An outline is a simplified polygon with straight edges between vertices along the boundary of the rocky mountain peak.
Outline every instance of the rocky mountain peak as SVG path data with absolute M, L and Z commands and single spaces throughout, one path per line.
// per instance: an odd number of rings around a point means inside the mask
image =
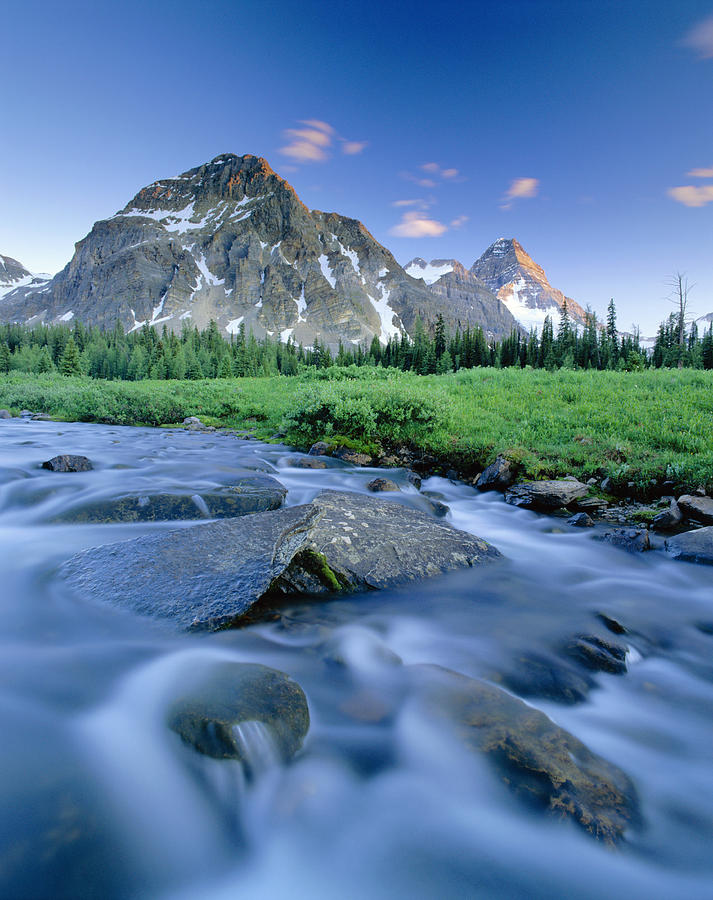
M 36 287 L 41 287 L 49 280 L 49 276 L 35 275 L 25 268 L 23 264 L 11 257 L 0 254 L 0 298 L 19 288 L 31 286 Z

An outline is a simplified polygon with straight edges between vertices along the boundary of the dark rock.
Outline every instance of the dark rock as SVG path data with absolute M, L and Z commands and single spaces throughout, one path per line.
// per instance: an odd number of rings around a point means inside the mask
M 309 450 L 309 456 L 319 456 L 326 455 L 329 450 L 329 446 L 326 442 L 322 441 L 318 441 L 311 446 Z
M 580 511 L 596 515 L 607 509 L 609 505 L 608 501 L 603 498 L 597 497 L 584 497 L 571 504 L 571 508 Z
M 544 714 L 504 691 L 485 682 L 433 667 L 422 667 L 421 676 L 427 683 L 422 697 L 430 714 L 453 725 L 457 734 L 469 749 L 486 754 L 505 783 L 519 796 L 561 818 L 571 818 L 591 835 L 609 845 L 617 844 L 629 826 L 639 821 L 638 805 L 633 784 L 625 773 L 594 753 L 575 737 L 555 724 Z
M 475 483 L 475 487 L 482 491 L 491 490 L 498 490 L 503 491 L 511 485 L 514 480 L 514 475 L 511 469 L 509 460 L 499 455 L 495 461 L 482 472 Z
M 401 490 L 396 483 L 389 479 L 378 477 L 369 482 L 367 485 L 368 490 L 375 492 L 397 492 Z
M 703 485 L 700 485 L 694 489 L 694 495 L 701 497 L 705 497 L 707 496 L 706 489 Z
M 594 520 L 585 512 L 580 512 L 566 520 L 568 525 L 578 527 L 594 527 Z
M 607 493 L 611 492 L 613 485 L 612 479 L 608 476 L 602 480 L 601 485 L 601 490 Z
M 293 468 L 312 469 L 326 469 L 328 466 L 325 459 L 313 457 L 295 457 L 288 460 L 289 466 Z
M 446 473 L 446 478 L 453 482 L 458 481 L 459 477 L 458 473 L 455 469 L 449 468 Z
M 630 552 L 643 552 L 651 549 L 650 539 L 648 531 L 644 529 L 622 528 L 606 532 L 599 538 L 605 541 Z
M 695 627 L 702 633 L 708 635 L 713 636 L 713 622 L 705 622 L 702 621 L 695 623 Z
M 591 670 L 607 672 L 613 674 L 622 674 L 627 671 L 626 660 L 627 647 L 605 640 L 595 635 L 578 635 L 565 646 L 565 653 Z
M 204 755 L 219 759 L 237 759 L 244 763 L 250 772 L 271 761 L 255 758 L 256 752 L 273 750 L 282 763 L 288 761 L 299 749 L 308 730 L 310 721 L 306 698 L 300 686 L 284 673 L 258 664 L 230 662 L 221 662 L 198 672 L 180 699 L 174 702 L 168 712 L 168 725 L 188 744 Z M 245 738 L 254 723 L 261 723 L 267 730 L 272 748 L 261 742 L 256 746 Z
M 665 550 L 672 557 L 678 560 L 713 565 L 713 526 L 708 526 L 679 534 L 665 541 Z
M 287 491 L 276 479 L 266 475 L 241 478 L 233 485 L 215 491 L 181 495 L 163 493 L 153 494 L 133 494 L 90 503 L 68 509 L 55 517 L 52 521 L 77 523 L 90 522 L 129 522 L 187 520 L 201 518 L 225 518 L 241 516 L 258 512 L 277 509 L 282 505 Z
M 228 519 L 86 550 L 63 564 L 61 571 L 69 586 L 82 595 L 112 602 L 142 614 L 168 620 L 177 627 L 187 629 L 214 629 L 236 624 L 259 600 L 285 594 L 320 594 L 387 588 L 454 570 L 474 566 L 499 558 L 499 552 L 484 541 L 400 504 L 348 493 L 324 491 L 310 504 L 254 514 L 248 518 Z
M 12 417 L 11 413 L 8 410 L 4 409 L 0 409 L 0 419 L 11 419 Z
M 422 482 L 422 478 L 415 473 L 415 472 L 409 471 L 406 474 L 407 481 L 412 485 L 418 490 L 420 490 Z
M 656 515 L 651 522 L 656 529 L 663 530 L 669 530 L 678 527 L 683 520 L 683 516 L 679 507 L 675 499 L 672 499 L 669 508 Z
M 627 633 L 627 629 L 622 624 L 612 617 L 604 613 L 597 613 L 597 617 L 605 626 L 611 632 L 619 635 Z
M 357 466 L 370 466 L 372 463 L 372 457 L 368 455 L 346 447 L 340 447 L 333 451 L 332 455 L 337 458 Z
M 31 418 L 33 414 L 32 411 L 26 409 L 22 409 L 20 413 L 20 417 L 25 418 Z
M 544 511 L 551 511 L 562 507 L 566 507 L 585 496 L 589 490 L 588 486 L 575 480 L 550 480 L 546 481 L 525 482 L 512 486 L 507 492 L 505 498 L 508 503 L 521 507 Z
M 517 694 L 526 697 L 535 696 L 567 704 L 574 704 L 585 701 L 589 692 L 595 684 L 594 680 L 574 667 L 552 656 L 527 652 L 515 658 L 513 669 L 502 676 L 503 683 Z
M 430 454 L 424 454 L 421 456 L 413 459 L 411 464 L 413 468 L 417 470 L 422 476 L 432 472 L 438 463 L 436 457 Z
M 38 413 L 31 416 L 32 421 L 52 421 L 52 417 L 48 414 L 44 413 Z
M 678 505 L 682 514 L 687 519 L 693 519 L 706 525 L 713 524 L 713 498 L 690 495 L 684 495 L 678 498 Z
M 93 466 L 90 460 L 86 456 L 65 454 L 54 457 L 42 463 L 42 468 L 55 472 L 67 473 L 68 472 L 79 472 L 92 470 Z

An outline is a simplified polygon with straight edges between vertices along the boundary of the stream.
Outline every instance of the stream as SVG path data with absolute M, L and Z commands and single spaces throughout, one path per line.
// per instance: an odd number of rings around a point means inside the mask
M 397 590 L 286 604 L 271 621 L 212 634 L 182 634 L 93 598 L 76 598 L 55 574 L 59 564 L 84 548 L 193 525 L 189 522 L 71 525 L 54 520 L 70 507 L 144 490 L 201 494 L 257 472 L 270 473 L 288 489 L 286 505 L 304 504 L 325 488 L 365 493 L 376 471 L 333 461 L 322 471 L 289 467 L 298 454 L 287 447 L 202 432 L 17 420 L 0 421 L 0 794 L 0 895 L 4 898 L 156 898 L 160 900 L 412 898 L 711 898 L 713 887 L 713 569 L 669 560 L 660 549 L 636 556 L 597 540 L 595 531 L 506 505 L 501 497 L 433 476 L 421 488 L 439 493 L 450 510 L 447 521 L 494 544 L 506 558 L 491 566 L 466 570 Z M 571 822 L 547 816 L 510 792 L 484 757 L 467 751 L 411 704 L 402 688 L 405 666 L 436 665 L 505 686 L 629 775 L 636 788 L 642 821 L 614 851 L 600 844 Z M 190 753 L 165 725 L 165 712 L 185 677 L 220 660 L 260 663 L 291 675 L 307 695 L 312 723 L 303 747 L 287 765 L 276 761 L 261 733 L 246 736 L 254 745 L 257 775 L 246 780 L 240 763 Z M 590 672 L 582 702 L 566 703 L 528 691 L 527 675 L 517 668 L 523 657 L 553 658 L 574 634 L 604 634 L 601 613 L 626 626 L 627 673 Z M 62 474 L 42 470 L 41 462 L 60 453 L 81 453 L 93 460 L 94 471 Z M 378 497 L 428 510 L 427 502 L 399 469 L 393 471 L 402 493 Z

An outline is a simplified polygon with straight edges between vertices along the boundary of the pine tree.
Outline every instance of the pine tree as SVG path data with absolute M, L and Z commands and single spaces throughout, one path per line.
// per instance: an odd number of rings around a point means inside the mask
M 65 346 L 60 363 L 60 371 L 63 376 L 70 376 L 81 375 L 82 373 L 78 348 L 74 341 L 73 337 L 70 336 Z
M 7 342 L 1 340 L 0 345 L 0 373 L 5 374 L 9 373 L 10 369 L 11 359 L 10 351 Z

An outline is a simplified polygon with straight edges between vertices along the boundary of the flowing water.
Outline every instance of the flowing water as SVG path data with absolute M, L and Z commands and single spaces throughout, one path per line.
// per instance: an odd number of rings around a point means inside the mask
M 52 520 L 69 508 L 134 491 L 206 492 L 255 471 L 269 471 L 288 488 L 287 504 L 305 503 L 324 487 L 363 492 L 375 472 L 336 463 L 324 471 L 289 468 L 290 448 L 202 433 L 14 420 L 0 422 L 0 787 L 0 894 L 5 898 L 324 898 L 553 898 L 711 898 L 713 892 L 713 569 L 669 561 L 660 551 L 635 556 L 597 541 L 592 533 L 504 504 L 501 498 L 433 477 L 422 487 L 443 494 L 453 524 L 495 543 L 507 559 L 491 568 L 464 571 L 401 590 L 287 606 L 271 621 L 213 635 L 183 635 L 92 598 L 79 599 L 66 592 L 56 574 L 58 564 L 84 548 L 192 523 L 59 524 Z M 638 794 L 642 821 L 613 852 L 576 827 L 523 805 L 481 756 L 473 755 L 409 702 L 403 677 L 415 664 L 432 664 L 502 683 L 527 654 L 553 655 L 574 634 L 603 632 L 599 612 L 626 624 L 627 674 L 598 673 L 584 701 L 569 705 L 530 695 L 526 699 L 630 776 Z M 257 662 L 282 670 L 299 682 L 308 697 L 312 724 L 303 748 L 287 766 L 280 763 L 267 730 L 253 721 L 240 726 L 236 738 L 255 762 L 249 779 L 238 762 L 207 759 L 189 750 L 165 725 L 166 710 L 187 677 L 220 660 Z M 94 472 L 62 474 L 43 471 L 39 463 L 57 453 L 83 453 L 95 462 Z M 403 492 L 387 499 L 425 508 L 423 500 L 397 471 Z

